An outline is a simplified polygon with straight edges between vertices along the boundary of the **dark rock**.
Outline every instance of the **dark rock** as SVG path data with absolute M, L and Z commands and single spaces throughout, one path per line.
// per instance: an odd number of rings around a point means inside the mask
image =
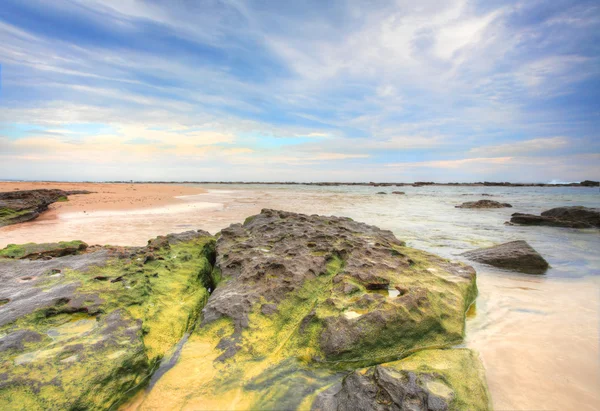
M 591 187 L 598 187 L 600 186 L 600 182 L 596 181 L 586 180 L 579 183 L 580 186 Z
M 377 194 L 381 195 L 385 195 L 388 193 L 384 192 L 379 192 Z
M 417 411 L 484 410 L 491 407 L 485 384 L 482 384 L 483 367 L 475 354 L 471 350 L 458 349 L 445 351 L 427 350 L 403 360 L 352 372 L 340 382 L 319 393 L 312 404 L 312 411 L 346 410 L 351 411 L 379 411 L 404 410 Z
M 55 202 L 65 199 L 72 194 L 87 194 L 90 192 L 84 191 L 66 191 L 55 189 L 39 189 L 37 190 L 26 190 L 6 192 L 0 193 L 0 227 L 7 225 L 28 221 L 36 218 L 43 212 L 47 210 L 49 205 Z
M 485 200 L 481 200 L 474 202 L 466 202 L 462 204 L 454 207 L 459 208 L 470 208 L 474 209 L 493 208 L 509 208 L 513 206 L 507 203 L 501 203 L 497 201 L 483 199 Z
M 596 208 L 590 208 L 578 206 L 571 206 L 569 207 L 561 207 L 555 208 L 545 211 L 539 216 L 528 214 L 516 213 L 512 214 L 511 223 L 523 225 L 535 225 L 574 228 L 600 228 L 600 209 Z
M 274 210 L 263 210 L 259 215 L 248 218 L 243 225 L 235 224 L 222 231 L 217 243 L 216 267 L 225 281 L 215 289 L 203 311 L 203 327 L 224 318 L 232 321 L 235 338 L 243 336 L 246 329 L 251 328 L 251 314 L 257 305 L 272 304 L 279 308 L 272 321 L 281 321 L 291 327 L 295 323 L 287 317 L 304 318 L 309 313 L 299 314 L 305 307 L 314 307 L 315 314 L 310 322 L 321 326 L 318 340 L 309 343 L 318 346 L 329 359 L 352 359 L 380 355 L 392 346 L 401 345 L 407 350 L 423 338 L 429 339 L 433 333 L 442 340 L 454 341 L 463 337 L 451 330 L 463 330 L 464 311 L 475 294 L 474 284 L 475 274 L 471 267 L 452 263 L 432 255 L 408 248 L 390 232 L 345 218 L 304 215 Z M 388 298 L 388 289 L 400 285 L 406 294 L 397 298 Z M 266 335 L 292 331 L 262 329 Z M 347 317 L 347 312 L 361 311 L 358 317 Z M 429 284 L 434 288 L 426 293 L 423 284 Z M 278 337 L 269 337 L 268 347 Z M 259 346 L 253 336 L 255 353 Z M 242 349 L 245 344 L 238 344 L 235 349 Z M 347 299 L 349 292 L 354 298 Z
M 471 260 L 501 268 L 518 271 L 530 274 L 542 274 L 547 270 L 549 266 L 546 260 L 525 241 L 520 240 L 510 242 L 495 246 L 471 251 L 461 254 Z
M 392 194 L 399 195 L 404 195 L 405 193 L 406 192 L 398 191 L 393 191 Z

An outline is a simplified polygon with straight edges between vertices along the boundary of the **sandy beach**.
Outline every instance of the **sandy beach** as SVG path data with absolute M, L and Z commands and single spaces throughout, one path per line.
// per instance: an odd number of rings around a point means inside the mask
M 91 194 L 69 196 L 69 201 L 51 204 L 49 211 L 42 214 L 37 220 L 48 220 L 56 218 L 60 214 L 75 212 L 116 211 L 121 211 L 156 208 L 183 203 L 176 197 L 205 193 L 202 188 L 168 184 L 138 184 L 116 183 L 75 183 L 53 182 L 0 182 L 0 192 L 20 190 L 47 189 L 59 189 L 67 191 L 76 190 L 84 190 L 91 191 Z

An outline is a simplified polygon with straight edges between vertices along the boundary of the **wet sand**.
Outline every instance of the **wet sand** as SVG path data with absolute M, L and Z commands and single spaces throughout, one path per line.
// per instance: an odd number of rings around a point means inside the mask
M 597 254 L 600 244 L 597 231 L 592 232 L 549 228 L 509 227 L 502 225 L 512 210 L 487 210 L 476 212 L 454 209 L 455 202 L 471 200 L 462 193 L 429 195 L 419 188 L 403 196 L 382 196 L 360 192 L 268 187 L 204 187 L 205 193 L 196 195 L 203 187 L 169 186 L 178 195 L 189 190 L 193 192 L 178 199 L 164 200 L 165 204 L 136 208 L 123 201 L 115 208 L 89 208 L 85 214 L 80 209 L 58 208 L 53 211 L 55 216 L 0 229 L 0 248 L 8 243 L 39 242 L 78 239 L 94 244 L 143 245 L 149 238 L 166 233 L 200 228 L 214 233 L 232 223 L 240 222 L 264 208 L 277 208 L 296 212 L 343 215 L 391 230 L 410 245 L 453 259 L 465 250 L 515 239 L 525 239 L 546 257 L 553 267 L 545 276 L 532 276 L 510 273 L 477 264 L 479 294 L 475 315 L 468 319 L 465 346 L 478 350 L 486 367 L 488 384 L 496 410 L 600 410 L 600 333 L 600 258 Z M 549 201 L 568 203 L 582 200 L 566 195 L 548 199 L 545 194 L 506 191 L 495 194 L 513 204 L 517 210 L 536 213 L 553 206 Z

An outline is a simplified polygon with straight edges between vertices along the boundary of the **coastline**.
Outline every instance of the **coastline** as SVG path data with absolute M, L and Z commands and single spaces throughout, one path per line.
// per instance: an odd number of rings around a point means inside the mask
M 406 182 L 317 182 L 269 181 L 135 181 L 130 181 L 81 182 L 77 182 L 29 181 L 24 181 L 20 184 L 75 184 L 93 184 L 146 185 L 280 185 L 303 186 L 323 186 L 327 187 L 344 186 L 399 187 L 423 187 L 427 186 L 456 187 L 578 187 L 593 188 L 600 187 L 600 181 L 585 180 L 580 182 L 558 183 L 529 183 L 507 182 L 450 182 L 446 183 L 432 182 L 414 182 L 410 183 Z M 0 191 L 2 191 L 2 184 L 9 183 L 21 183 L 18 181 L 4 181 L 0 180 Z
M 0 192 L 23 190 L 48 189 L 59 189 L 67 191 L 78 190 L 86 190 L 92 192 L 88 194 L 69 195 L 68 201 L 54 203 L 49 206 L 49 210 L 41 214 L 36 220 L 39 221 L 56 219 L 59 215 L 68 213 L 95 212 L 101 211 L 112 212 L 117 212 L 135 210 L 145 210 L 180 204 L 184 204 L 185 200 L 177 197 L 206 193 L 206 191 L 198 187 L 192 187 L 183 185 L 165 184 L 100 183 L 38 182 L 0 182 Z

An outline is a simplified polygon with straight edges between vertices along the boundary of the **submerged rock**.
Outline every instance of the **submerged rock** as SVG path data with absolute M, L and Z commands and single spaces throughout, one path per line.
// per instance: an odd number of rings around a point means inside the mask
M 406 192 L 398 191 L 392 191 L 392 194 L 399 195 L 404 195 L 405 193 Z
M 25 190 L 0 193 L 0 227 L 27 221 L 37 218 L 43 212 L 47 210 L 49 205 L 58 201 L 67 201 L 68 195 L 83 194 L 88 194 L 91 192 L 82 190 L 72 191 L 67 191 L 56 189 L 38 189 L 36 190 Z
M 568 207 L 558 207 L 542 212 L 540 216 L 518 213 L 513 214 L 510 223 L 524 225 L 535 225 L 561 227 L 574 228 L 600 228 L 600 209 L 596 208 L 590 208 L 579 206 L 572 206 Z
M 191 327 L 208 296 L 205 285 L 211 283 L 211 263 L 214 259 L 214 239 L 206 232 L 191 232 L 181 235 L 172 235 L 159 247 L 116 248 L 112 247 L 100 248 L 90 252 L 39 260 L 0 258 L 0 342 L 0 409 L 110 409 L 123 402 L 145 384 L 157 361 L 168 352 Z M 55 249 L 47 245 L 12 246 L 7 249 Z M 143 263 L 149 252 L 156 256 L 154 260 Z
M 471 251 L 461 254 L 471 260 L 501 268 L 518 271 L 530 274 L 542 274 L 548 269 L 549 265 L 545 259 L 525 241 L 518 240 L 487 248 L 485 248 Z
M 474 202 L 466 202 L 462 204 L 454 207 L 459 208 L 473 208 L 477 209 L 488 208 L 511 208 L 513 205 L 506 203 L 501 203 L 497 201 L 484 199 Z
M 285 409 L 310 408 L 315 392 L 339 381 L 348 371 L 396 360 L 428 347 L 449 347 L 463 341 L 465 312 L 476 296 L 475 272 L 471 267 L 407 247 L 390 232 L 345 218 L 308 215 L 265 209 L 259 214 L 223 230 L 217 239 L 217 258 L 213 275 L 218 284 L 203 310 L 203 321 L 183 348 L 178 363 L 158 381 L 143 403 L 141 409 L 159 407 L 170 409 Z M 488 404 L 485 392 L 470 400 L 466 391 L 455 390 L 450 405 L 481 401 Z M 460 379 L 464 370 L 453 363 L 445 372 Z M 478 386 L 485 386 L 485 380 L 478 376 Z

